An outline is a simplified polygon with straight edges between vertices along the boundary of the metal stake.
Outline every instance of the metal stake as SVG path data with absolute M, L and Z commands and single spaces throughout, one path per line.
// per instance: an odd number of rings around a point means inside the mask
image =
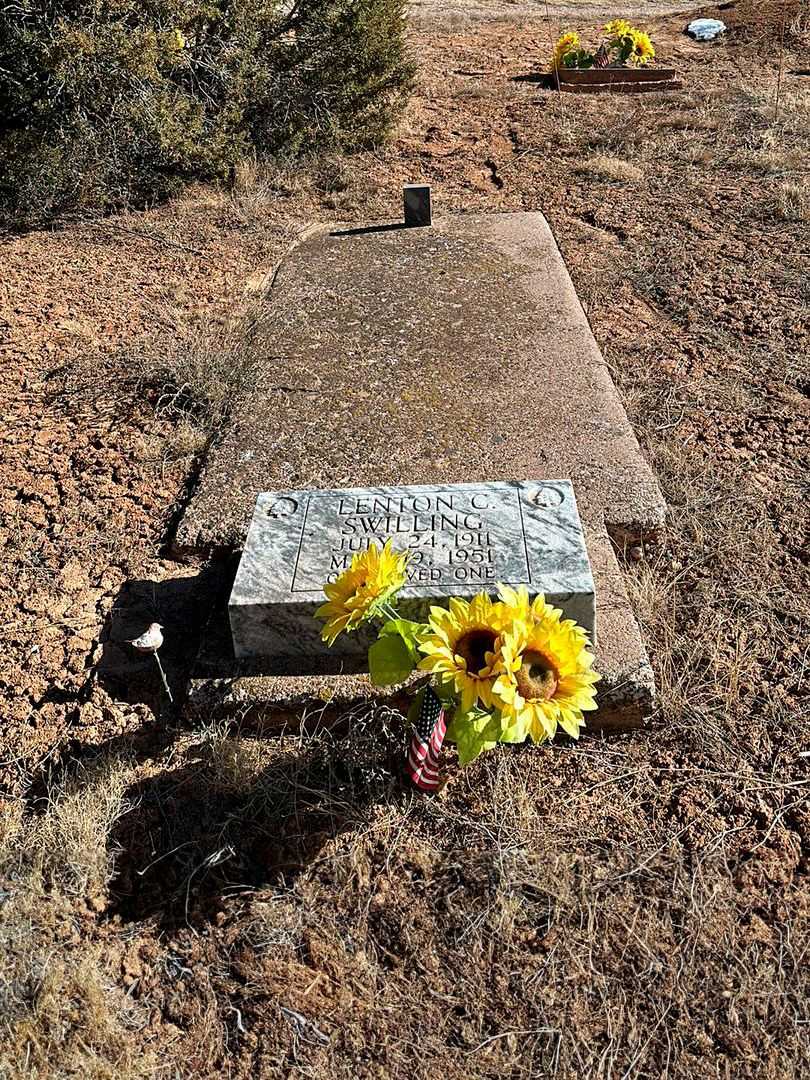
M 173 704 L 173 696 L 169 687 L 164 670 L 157 652 L 156 650 L 153 654 L 159 671 L 164 688 L 168 698 L 169 702 Z

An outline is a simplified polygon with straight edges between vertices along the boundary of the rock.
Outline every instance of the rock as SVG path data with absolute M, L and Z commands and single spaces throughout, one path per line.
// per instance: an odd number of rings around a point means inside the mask
M 103 714 L 101 709 L 90 703 L 80 705 L 76 721 L 79 726 L 95 726 L 103 720 Z
M 720 20 L 716 19 L 702 18 L 693 21 L 687 26 L 686 31 L 693 39 L 700 41 L 710 41 L 715 39 L 726 30 L 726 25 Z

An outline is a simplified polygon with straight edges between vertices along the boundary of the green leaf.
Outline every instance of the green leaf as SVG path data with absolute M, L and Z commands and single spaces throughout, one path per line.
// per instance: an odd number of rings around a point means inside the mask
M 562 65 L 567 68 L 578 69 L 583 69 L 592 67 L 594 58 L 593 54 L 583 49 L 572 49 L 565 53 L 561 59 Z
M 527 725 L 525 721 L 519 719 L 513 720 L 510 726 L 506 726 L 505 722 L 502 719 L 502 726 L 499 738 L 499 742 L 510 743 L 519 743 L 524 741 L 527 736 Z
M 457 704 L 457 696 L 454 681 L 452 676 L 444 679 L 439 675 L 433 685 L 433 689 L 445 708 L 454 708 Z
M 499 740 L 501 725 L 500 715 L 474 708 L 465 713 L 456 712 L 448 727 L 447 737 L 456 743 L 460 764 L 464 765 L 472 761 L 484 751 L 493 748 Z
M 425 629 L 425 624 L 405 619 L 399 618 L 385 623 L 380 631 L 380 636 L 398 635 L 408 648 L 412 655 L 415 664 L 420 658 L 418 646 Z
M 385 634 L 370 646 L 368 653 L 369 669 L 372 682 L 378 686 L 388 686 L 400 683 L 412 672 L 415 666 L 413 655 L 404 640 L 397 634 Z
M 621 63 L 625 63 L 634 50 L 635 44 L 631 36 L 626 36 L 620 39 L 621 44 L 618 58 Z

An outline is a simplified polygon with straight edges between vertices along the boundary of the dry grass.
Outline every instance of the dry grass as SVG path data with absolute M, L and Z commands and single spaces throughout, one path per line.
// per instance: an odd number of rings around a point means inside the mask
M 657 172 L 665 159 L 701 173 L 718 167 L 732 176 L 739 173 L 790 175 L 810 171 L 810 86 L 783 91 L 777 113 L 775 93 L 731 87 L 721 92 L 707 92 L 675 97 L 634 116 L 632 124 L 600 125 L 600 130 L 581 134 L 582 148 L 603 150 L 609 153 L 630 156 L 647 164 L 651 172 Z
M 80 770 L 59 787 L 49 792 L 45 809 L 20 827 L 25 829 L 25 842 L 21 845 L 34 873 L 41 878 L 47 888 L 57 889 L 66 895 L 93 899 L 103 896 L 113 869 L 113 854 L 108 849 L 108 838 L 115 823 L 129 809 L 123 797 L 129 780 L 126 768 L 119 760 L 104 760 L 89 771 Z
M 142 352 L 133 358 L 133 367 L 142 389 L 153 401 L 157 417 L 173 423 L 173 434 L 167 443 L 167 451 L 171 456 L 180 457 L 201 453 L 223 428 L 237 398 L 252 386 L 259 359 L 253 344 L 259 309 L 258 304 L 248 300 L 236 305 L 231 316 L 216 322 L 191 325 L 168 307 L 162 312 L 161 320 L 171 328 L 170 339 L 174 343 L 170 352 Z
M 770 92 L 759 90 L 749 91 L 741 95 L 743 107 L 738 110 L 738 123 L 733 129 L 739 132 L 739 124 L 750 125 L 750 130 L 778 137 L 785 144 L 807 149 L 806 140 L 810 133 L 810 87 L 803 85 L 797 88 L 783 91 L 777 99 L 775 90 Z
M 440 1071 L 454 1080 L 500 1075 L 614 1078 L 641 1076 L 794 1077 L 808 1046 L 802 1015 L 810 984 L 808 929 L 798 916 L 800 897 L 785 881 L 775 850 L 799 858 L 788 827 L 803 790 L 794 781 L 758 773 L 712 726 L 713 706 L 696 696 L 676 738 L 691 749 L 681 764 L 670 756 L 671 735 L 655 749 L 619 743 L 521 750 L 491 756 L 465 771 L 437 802 L 417 801 L 388 784 L 371 784 L 345 760 L 344 739 L 324 733 L 306 743 L 290 737 L 268 742 L 214 727 L 200 740 L 180 739 L 156 774 L 141 785 L 142 807 L 129 821 L 128 849 L 141 853 L 140 837 L 150 836 L 160 861 L 140 877 L 142 892 L 123 910 L 127 919 L 174 912 L 193 929 L 213 896 L 218 899 L 220 941 L 201 942 L 196 930 L 173 930 L 173 948 L 207 978 L 195 986 L 194 1058 L 213 1074 L 228 1060 L 222 1011 L 235 1001 L 244 1034 L 261 1034 L 266 1076 L 288 1068 L 311 1077 L 426 1077 Z M 753 822 L 729 820 L 730 792 L 758 800 L 772 822 L 764 839 Z M 425 1065 L 414 1067 L 410 1046 L 418 1039 Z M 682 810 L 679 823 L 661 806 L 668 801 Z M 740 858 L 758 838 L 760 856 Z M 770 905 L 783 914 L 774 930 Z
M 458 88 L 454 92 L 454 96 L 460 99 L 464 99 L 484 101 L 530 101 L 536 92 L 532 84 L 522 83 L 509 80 L 504 82 L 494 82 L 473 75 L 468 77 L 454 79 L 454 86 Z
M 268 209 L 280 198 L 295 198 L 306 194 L 312 190 L 312 170 L 305 161 L 281 158 L 274 161 L 262 162 L 248 158 L 243 160 L 235 167 L 232 182 L 227 194 L 228 209 L 236 220 L 248 228 L 261 228 L 266 224 Z
M 718 127 L 718 118 L 710 114 L 710 103 L 706 101 L 701 102 L 699 98 L 694 98 L 691 103 L 692 108 L 682 109 L 678 107 L 668 111 L 662 122 L 661 126 L 684 132 L 695 131 L 715 131 Z
M 777 215 L 784 221 L 810 221 L 810 185 L 806 182 L 787 182 L 780 185 L 776 192 L 775 207 Z
M 426 29 L 434 33 L 461 33 L 472 29 L 481 24 L 504 23 L 508 24 L 524 22 L 526 18 L 526 9 L 509 10 L 492 6 L 455 10 L 427 5 L 423 8 L 412 8 L 409 14 L 409 24 L 416 29 Z
M 171 434 L 166 443 L 166 450 L 172 459 L 196 458 L 204 452 L 208 443 L 208 436 L 205 429 L 192 422 L 186 417 L 182 417 L 173 427 Z
M 805 165 L 807 157 L 801 150 L 794 149 L 786 150 L 778 147 L 772 148 L 768 147 L 742 155 L 739 159 L 741 165 L 757 172 L 772 175 L 793 175 Z
M 6 810 L 0 832 L 0 1076 L 12 1080 L 35 1080 L 53 1077 L 87 1077 L 96 1080 L 129 1079 L 154 1074 L 154 1058 L 133 1036 L 145 1023 L 144 1009 L 125 994 L 118 982 L 109 947 L 86 932 L 87 912 L 104 908 L 108 883 L 114 870 L 114 854 L 108 847 L 112 828 L 128 808 L 123 796 L 131 777 L 128 762 L 104 758 L 91 768 L 81 769 L 49 793 L 42 809 L 25 815 L 20 804 Z
M 682 441 L 660 438 L 670 427 L 667 418 L 682 416 L 698 408 L 705 389 L 698 383 L 662 394 L 663 387 L 654 373 L 633 375 L 635 394 L 630 413 L 663 486 L 671 512 L 673 534 L 670 543 L 651 562 L 637 567 L 628 578 L 633 603 L 655 661 L 663 712 L 669 717 L 696 721 L 703 727 L 723 718 L 719 729 L 737 717 L 749 727 L 753 710 L 763 725 L 779 723 L 785 704 L 778 684 L 762 677 L 762 647 L 790 655 L 795 645 L 795 627 L 810 618 L 810 610 L 802 600 L 774 594 L 774 577 L 769 571 L 778 552 L 778 542 L 761 489 L 744 465 L 720 472 Z M 749 400 L 736 405 L 742 415 L 757 402 Z M 729 606 L 734 610 L 734 620 L 729 622 Z M 745 397 L 738 386 L 733 396 Z M 765 737 L 764 725 L 756 737 Z
M 799 11 L 789 20 L 786 27 L 785 36 L 786 43 L 790 46 L 796 49 L 810 50 L 810 12 L 805 12 Z
M 642 180 L 644 176 L 643 170 L 632 162 L 623 159 L 602 154 L 597 154 L 578 164 L 576 168 L 577 172 L 597 179 L 618 182 L 637 182 Z
M 337 203 L 348 209 L 352 204 L 355 190 L 361 183 L 367 191 L 368 179 L 358 175 L 349 158 L 339 153 L 329 152 L 315 156 L 277 160 L 260 163 L 248 158 L 235 168 L 232 183 L 227 193 L 226 207 L 229 214 L 245 228 L 262 229 L 267 228 L 268 212 L 282 199 L 294 200 L 309 197 L 319 198 L 324 206 L 334 209 Z

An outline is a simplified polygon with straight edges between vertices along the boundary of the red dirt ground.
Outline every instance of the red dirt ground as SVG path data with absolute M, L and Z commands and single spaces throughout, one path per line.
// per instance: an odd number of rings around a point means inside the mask
M 808 1046 L 792 990 L 772 990 L 784 1015 L 743 987 L 745 970 L 773 989 L 787 980 L 786 941 L 806 940 L 808 909 L 807 711 L 807 496 L 810 212 L 784 210 L 785 184 L 809 190 L 810 97 L 799 38 L 788 41 L 778 116 L 773 28 L 742 3 L 719 12 L 733 29 L 727 41 L 707 48 L 683 38 L 681 15 L 652 23 L 660 55 L 684 73 L 683 94 L 652 98 L 561 98 L 526 81 L 549 52 L 550 28 L 543 19 L 468 22 L 457 16 L 412 33 L 422 68 L 418 90 L 393 145 L 322 178 L 285 169 L 233 196 L 199 188 L 165 207 L 2 238 L 0 492 L 3 542 L 0 773 L 10 808 L 43 768 L 138 734 L 138 768 L 130 795 L 143 809 L 126 817 L 115 838 L 125 851 L 113 891 L 75 917 L 84 935 L 109 949 L 111 978 L 149 1011 L 133 1045 L 168 1052 L 180 1075 L 405 1077 L 415 1007 L 439 1033 L 431 1061 L 449 1077 L 526 1075 L 528 1029 L 537 1055 L 543 1016 L 567 1009 L 585 1047 L 620 1047 L 613 1058 L 563 1056 L 560 1075 L 788 1077 Z M 207 856 L 225 846 L 218 819 L 195 791 L 208 766 L 186 765 L 187 735 L 157 731 L 148 697 L 128 704 L 97 676 L 97 664 L 125 583 L 179 577 L 166 545 L 193 476 L 194 456 L 179 452 L 171 420 L 154 414 L 159 390 L 138 380 L 139 355 L 172 349 L 237 317 L 307 221 L 396 218 L 402 182 L 432 182 L 437 211 L 542 209 L 552 224 L 596 333 L 672 508 L 672 536 L 654 562 L 628 571 L 664 693 L 653 731 L 564 755 L 504 756 L 464 773 L 434 810 L 380 804 L 347 816 L 316 796 L 265 828 L 250 822 L 230 881 L 252 881 L 255 895 L 228 894 L 213 871 L 191 919 L 182 917 L 186 864 L 167 857 L 154 872 L 137 870 L 189 840 L 172 815 L 199 821 Z M 255 952 L 249 930 L 266 908 L 294 921 L 299 901 L 323 921 L 306 927 L 298 951 Z M 665 915 L 671 895 L 700 893 L 701 936 Z M 646 984 L 675 1009 L 636 1038 Z M 506 937 L 480 938 L 475 905 L 492 910 L 496 894 Z M 688 942 L 688 1001 L 667 974 L 667 958 Z M 500 871 L 463 850 L 497 833 Z M 610 1008 L 597 998 L 593 973 L 616 963 Z M 519 920 L 504 898 L 505 881 L 514 905 L 548 910 L 548 926 Z M 297 758 L 284 774 L 309 791 L 321 774 Z M 289 1009 L 328 1028 L 329 1049 Z M 360 904 L 367 945 L 349 943 Z M 534 868 L 495 880 L 527 852 Z M 615 160 L 636 165 L 635 179 L 617 178 Z M 644 936 L 614 937 L 616 926 L 644 926 Z M 409 996 L 416 963 L 428 990 Z M 257 865 L 273 876 L 274 890 L 261 892 Z M 663 1032 L 683 1055 L 669 1064 Z M 520 832 L 529 806 L 537 837 Z M 538 863 L 561 875 L 538 884 Z M 346 930 L 338 946 L 329 921 Z

